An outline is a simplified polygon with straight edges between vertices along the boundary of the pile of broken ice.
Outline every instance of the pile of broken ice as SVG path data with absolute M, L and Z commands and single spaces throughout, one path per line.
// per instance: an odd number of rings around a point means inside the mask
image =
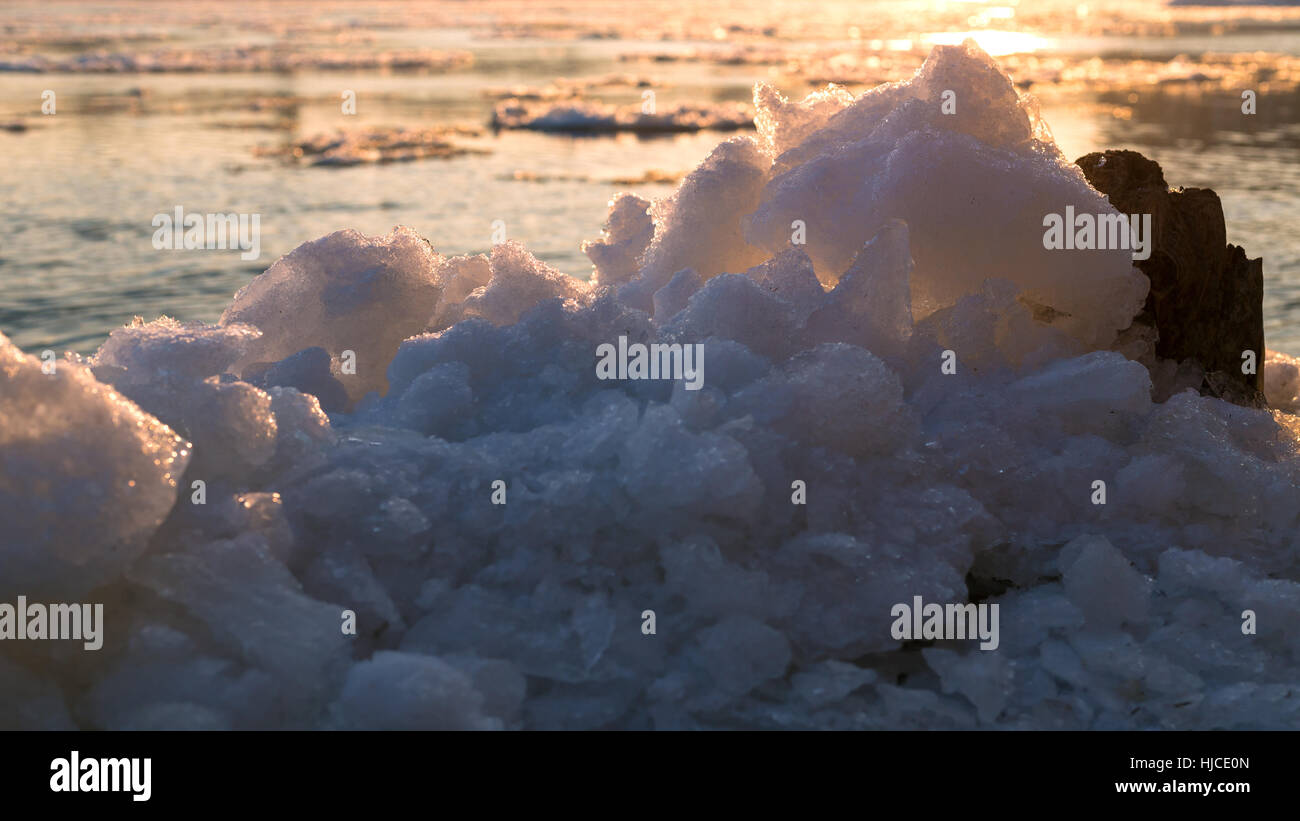
M 915 78 L 852 97 L 834 87 L 796 103 L 758 87 L 758 136 L 726 140 L 663 202 L 616 198 L 604 237 L 585 246 L 596 267 L 589 284 L 551 269 L 511 242 L 485 256 L 446 258 L 408 228 L 378 239 L 345 230 L 302 245 L 240 291 L 217 326 L 163 320 L 121 328 L 84 364 L 62 359 L 52 376 L 0 336 L 0 599 L 105 603 L 104 648 L 54 641 L 0 641 L 0 726 L 128 728 L 543 728 L 846 727 L 1191 728 L 1300 726 L 1300 512 L 1296 361 L 1274 356 L 1265 365 L 1273 411 L 1248 409 L 1182 389 L 1158 404 L 1142 340 L 1123 337 L 1149 286 L 1126 251 L 1044 251 L 1044 213 L 1109 211 L 991 59 L 971 46 L 937 48 Z M 998 603 L 1001 643 L 991 652 L 972 642 L 901 643 L 890 635 L 892 605 L 936 601 Z M 704 344 L 703 389 L 671 381 L 598 379 L 596 348 L 619 339 Z M 343 634 L 342 611 L 356 613 L 357 636 Z M 956 114 L 942 112 L 943 92 L 955 91 Z M 1242 632 L 1244 610 L 1257 617 L 1256 633 Z

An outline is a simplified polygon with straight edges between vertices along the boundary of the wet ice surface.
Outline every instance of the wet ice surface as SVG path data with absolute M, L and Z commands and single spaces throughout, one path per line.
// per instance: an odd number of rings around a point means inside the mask
M 106 645 L 93 655 L 51 641 L 0 645 L 0 727 L 695 728 L 1271 728 L 1300 726 L 1300 521 L 1296 359 L 1274 354 L 1264 365 L 1272 411 L 1247 409 L 1185 391 L 1154 404 L 1149 350 L 1109 350 L 1144 298 L 1147 282 L 1120 254 L 1045 252 L 1024 216 L 1052 204 L 1108 208 L 1052 143 L 1033 108 L 979 50 L 939 48 L 914 79 L 856 97 L 832 92 L 795 102 L 758 88 L 758 134 L 727 139 L 664 200 L 618 199 L 603 236 L 583 246 L 597 270 L 590 284 L 565 275 L 510 241 L 481 256 L 445 256 L 408 227 L 378 238 L 344 230 L 301 245 L 240 291 L 216 325 L 165 320 L 121 328 L 85 363 L 61 361 L 54 377 L 0 337 L 0 508 L 9 522 L 0 556 L 0 602 L 22 593 L 106 603 Z M 1000 647 L 984 652 L 968 641 L 904 644 L 890 637 L 891 606 L 917 596 L 928 602 L 980 601 L 1000 605 Z M 704 345 L 704 386 L 596 378 L 596 348 L 619 338 Z M 969 102 L 958 117 L 937 115 L 943 89 Z M 808 222 L 807 245 L 792 246 L 783 233 L 798 214 Z M 342 610 L 356 611 L 358 636 L 341 633 Z M 1028 303 L 1054 308 L 1052 325 L 1036 321 Z M 1094 480 L 1107 482 L 1107 504 L 1091 504 Z M 1258 634 L 1242 634 L 1242 611 L 1257 614 Z M 957 353 L 956 374 L 941 373 L 942 351 Z M 807 505 L 792 504 L 793 482 L 806 483 Z M 205 481 L 206 504 L 192 504 L 193 481 Z M 655 611 L 656 634 L 642 634 L 643 611 Z M 491 503 L 496 480 L 506 483 L 506 504 Z

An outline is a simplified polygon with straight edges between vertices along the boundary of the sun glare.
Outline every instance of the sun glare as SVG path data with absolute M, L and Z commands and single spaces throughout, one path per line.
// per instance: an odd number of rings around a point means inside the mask
M 975 40 L 979 46 L 991 55 L 996 57 L 1022 53 L 1036 53 L 1054 48 L 1056 44 L 1054 40 L 1031 33 L 1002 30 L 979 30 L 975 31 L 959 31 L 935 32 L 922 35 L 920 39 L 923 45 L 928 48 L 934 45 L 952 45 L 959 44 L 968 38 Z

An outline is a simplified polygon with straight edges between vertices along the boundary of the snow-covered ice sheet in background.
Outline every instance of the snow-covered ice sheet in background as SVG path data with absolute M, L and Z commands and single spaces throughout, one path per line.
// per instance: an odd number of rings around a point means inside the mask
M 1272 353 L 1263 364 L 1272 411 L 1247 409 L 1185 391 L 1154 404 L 1149 349 L 1116 339 L 1142 305 L 1148 282 L 1124 252 L 1044 252 L 1043 213 L 1108 210 L 994 62 L 970 45 L 937 48 L 915 78 L 852 97 L 834 88 L 795 102 L 756 88 L 757 135 L 727 139 L 663 202 L 616 198 L 604 236 L 584 245 L 596 268 L 590 284 L 553 270 L 513 243 L 482 257 L 445 258 L 410 228 L 376 239 L 345 230 L 301 245 L 238 293 L 218 326 L 165 320 L 118 329 L 88 362 L 62 362 L 54 379 L 0 337 L 1 588 L 106 601 L 106 646 L 95 654 L 38 641 L 0 644 L 0 727 L 900 727 L 1122 728 L 1300 727 L 1300 514 L 1296 360 Z M 891 606 L 920 596 L 927 602 L 987 601 L 1001 606 L 999 649 L 944 641 L 922 650 L 890 638 Z M 703 344 L 705 385 L 597 379 L 596 347 L 619 339 Z M 359 636 L 340 634 L 342 610 L 356 611 Z M 1258 635 L 1242 635 L 1241 612 L 1256 611 Z M 956 91 L 957 114 L 940 114 L 943 91 Z M 940 373 L 942 351 L 957 352 L 957 373 Z M 1090 503 L 1096 479 L 1110 487 L 1105 506 Z M 642 611 L 656 611 L 657 634 L 642 635 Z M 206 505 L 191 504 L 192 481 L 206 482 Z M 807 505 L 790 503 L 794 481 L 807 483 Z M 490 503 L 496 479 L 508 484 L 507 504 Z M 807 244 L 790 244 L 793 222 L 804 221 Z

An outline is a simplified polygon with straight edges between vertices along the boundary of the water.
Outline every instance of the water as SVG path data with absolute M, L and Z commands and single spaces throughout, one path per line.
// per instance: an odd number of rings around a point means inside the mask
M 1105 148 L 1134 148 L 1160 161 L 1173 185 L 1214 187 L 1224 201 L 1229 240 L 1264 258 L 1266 331 L 1269 347 L 1300 352 L 1300 142 L 1296 91 L 1260 89 L 1259 116 L 1241 117 L 1236 88 L 1192 96 L 1174 92 L 1127 96 L 1124 71 L 1183 54 L 1266 51 L 1300 57 L 1300 12 L 1291 9 L 1171 10 L 1156 2 L 1079 3 L 824 3 L 811 15 L 806 5 L 785 3 L 491 3 L 222 4 L 221 8 L 151 4 L 19 3 L 6 7 L 0 58 L 38 54 L 57 58 L 97 49 L 113 52 L 276 44 L 295 53 L 375 53 L 393 49 L 468 51 L 474 65 L 445 72 L 303 70 L 290 73 L 0 73 L 0 122 L 22 121 L 27 131 L 0 131 L 0 223 L 0 329 L 26 350 L 94 350 L 112 328 L 138 315 L 215 321 L 236 289 L 301 242 L 344 227 L 381 235 L 400 223 L 416 228 L 445 255 L 487 251 L 496 220 L 549 265 L 584 279 L 591 269 L 578 244 L 598 235 L 609 198 L 622 189 L 657 198 L 672 192 L 672 183 L 614 183 L 655 170 L 678 174 L 695 166 L 724 135 L 574 137 L 488 130 L 454 141 L 483 152 L 448 159 L 343 168 L 299 167 L 255 152 L 340 127 L 485 125 L 493 104 L 485 89 L 625 73 L 653 80 L 659 107 L 685 101 L 747 101 L 753 81 L 768 80 L 789 95 L 808 91 L 807 78 L 778 64 L 622 60 L 625 54 L 686 54 L 748 46 L 798 56 L 880 40 L 902 63 L 919 62 L 926 46 L 974 29 L 991 51 L 1024 51 L 1075 65 L 1104 54 L 1110 85 L 1035 86 L 1059 144 L 1070 158 Z M 155 251 L 152 218 L 180 205 L 188 212 L 261 214 L 261 258 L 245 262 L 237 251 Z M 611 103 L 639 104 L 641 88 L 594 88 L 587 96 Z M 343 116 L 339 99 L 344 88 L 357 92 L 357 116 Z M 57 94 L 57 115 L 40 115 L 41 95 L 48 88 Z

